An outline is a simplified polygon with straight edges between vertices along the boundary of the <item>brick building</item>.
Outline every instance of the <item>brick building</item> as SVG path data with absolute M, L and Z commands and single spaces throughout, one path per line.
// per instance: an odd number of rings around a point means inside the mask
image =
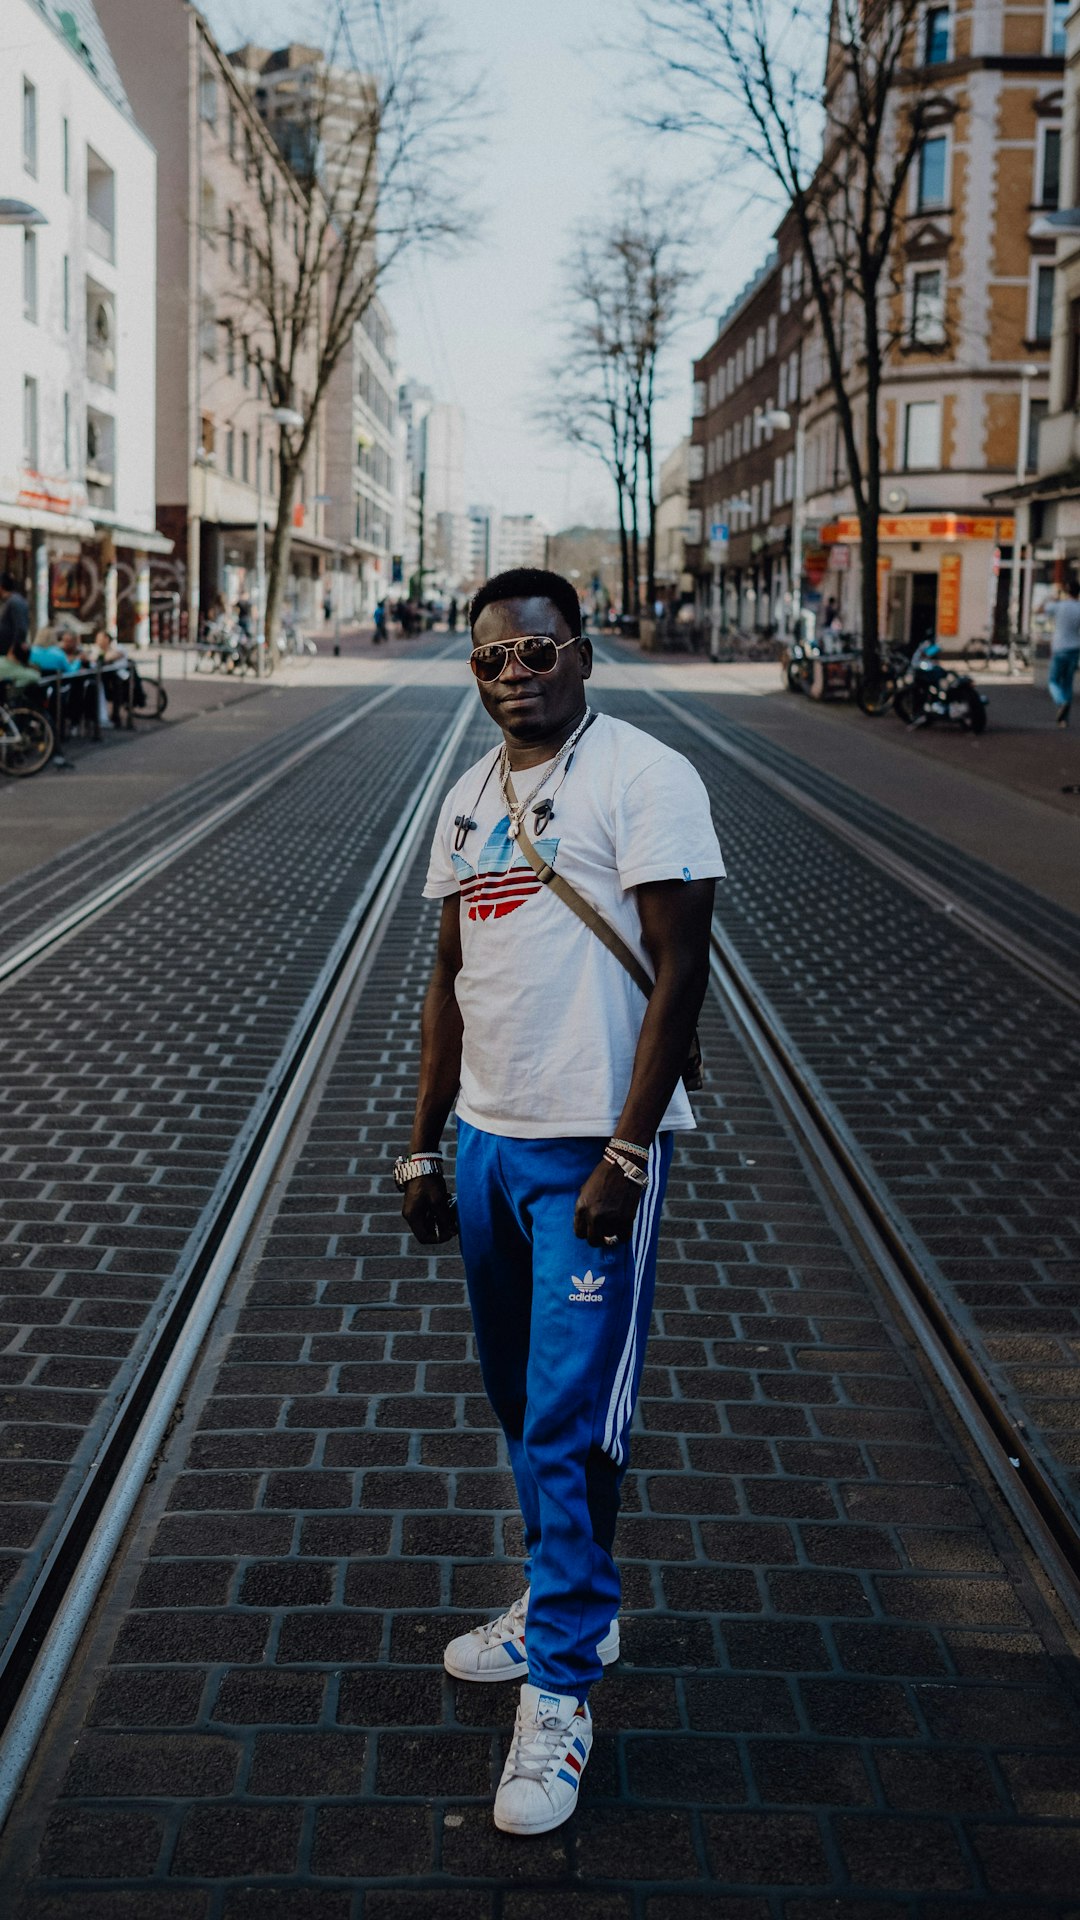
M 1062 80 L 1066 5 L 1060 0 L 957 0 L 924 9 L 901 90 L 934 98 L 935 120 L 911 173 L 899 224 L 881 401 L 883 476 L 879 586 L 883 632 L 906 644 L 933 634 L 958 642 L 1006 619 L 1013 520 L 986 497 L 1016 474 L 1018 458 L 1034 469 L 1039 422 L 1046 412 L 1056 242 L 1045 221 L 1060 197 Z M 837 598 L 845 625 L 859 626 L 859 534 L 840 429 L 814 310 L 801 288 L 792 320 L 795 348 L 782 337 L 785 251 L 793 250 L 790 214 L 778 230 L 779 252 L 725 319 L 716 342 L 695 366 L 695 438 L 704 445 L 704 468 L 691 500 L 704 510 L 725 499 L 738 503 L 725 575 L 726 601 L 736 603 L 739 624 L 768 627 L 784 599 L 791 510 L 776 501 L 774 472 L 769 514 L 763 517 L 765 429 L 736 432 L 729 415 L 792 402 L 780 397 L 780 372 L 802 337 L 794 398 L 804 439 L 804 605 Z M 746 373 L 745 340 L 763 329 L 767 353 Z M 726 368 L 743 345 L 743 376 L 728 395 Z M 710 476 L 707 457 L 720 428 L 722 466 Z M 860 366 L 853 362 L 849 388 L 858 409 Z M 704 588 L 708 554 L 699 547 L 696 570 Z M 768 355 L 770 314 L 776 318 L 776 353 Z M 726 459 L 728 425 L 738 454 Z M 719 375 L 724 397 L 708 383 Z

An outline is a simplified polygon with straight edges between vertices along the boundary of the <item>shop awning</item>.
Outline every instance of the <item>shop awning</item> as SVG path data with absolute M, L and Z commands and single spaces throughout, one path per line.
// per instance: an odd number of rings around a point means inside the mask
M 93 521 L 84 516 L 50 511 L 9 502 L 0 502 L 0 524 L 25 531 L 51 533 L 58 536 L 92 539 L 97 535 Z
M 91 537 L 100 538 L 106 535 L 110 536 L 115 546 L 142 552 L 169 555 L 173 554 L 175 542 L 155 531 L 140 530 L 98 519 L 93 525 Z
M 1022 484 L 1014 483 L 1009 487 L 996 490 L 986 496 L 989 501 L 1051 500 L 1077 497 L 1080 493 L 1080 463 L 1075 463 L 1056 473 L 1042 475 L 1035 479 Z

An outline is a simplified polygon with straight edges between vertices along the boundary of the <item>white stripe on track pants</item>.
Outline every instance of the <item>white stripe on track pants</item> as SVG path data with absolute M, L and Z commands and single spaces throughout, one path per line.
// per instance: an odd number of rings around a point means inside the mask
M 462 1248 L 485 1388 L 506 1436 L 525 1528 L 530 1599 L 527 1631 L 530 1681 L 546 1690 L 583 1698 L 602 1669 L 595 1650 L 618 1609 L 620 1586 L 612 1551 L 620 1488 L 628 1457 L 628 1432 L 639 1384 L 653 1299 L 660 1212 L 673 1147 L 670 1133 L 654 1142 L 631 1244 L 612 1249 L 593 1248 L 573 1233 L 573 1213 L 581 1186 L 600 1160 L 606 1140 L 587 1138 L 521 1140 L 484 1132 L 459 1119 L 456 1182 Z

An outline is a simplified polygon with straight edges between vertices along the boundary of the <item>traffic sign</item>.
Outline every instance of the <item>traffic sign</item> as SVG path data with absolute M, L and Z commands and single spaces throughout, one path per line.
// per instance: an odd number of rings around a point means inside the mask
M 722 522 L 712 522 L 709 531 L 709 557 L 713 565 L 723 564 L 728 559 L 729 535 L 729 524 Z

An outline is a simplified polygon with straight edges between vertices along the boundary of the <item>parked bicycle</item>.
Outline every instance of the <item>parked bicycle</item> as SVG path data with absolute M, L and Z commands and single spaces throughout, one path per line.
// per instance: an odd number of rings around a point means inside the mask
M 279 646 L 282 655 L 291 654 L 295 656 L 316 656 L 318 652 L 317 644 L 313 638 L 303 632 L 295 616 L 290 613 L 282 616 Z
M 1009 672 L 1030 668 L 1032 656 L 1030 636 L 974 636 L 965 644 L 963 655 L 966 665 L 977 670 L 986 670 L 1001 662 Z
M 30 706 L 0 704 L 0 774 L 14 778 L 30 776 L 40 771 L 51 759 L 55 746 L 54 729 L 45 714 Z
M 862 712 L 870 717 L 879 717 L 890 710 L 893 705 L 897 689 L 909 670 L 909 657 L 903 649 L 895 645 L 889 647 L 882 661 L 877 679 L 872 682 L 864 676 L 860 677 L 856 693 L 856 701 Z

